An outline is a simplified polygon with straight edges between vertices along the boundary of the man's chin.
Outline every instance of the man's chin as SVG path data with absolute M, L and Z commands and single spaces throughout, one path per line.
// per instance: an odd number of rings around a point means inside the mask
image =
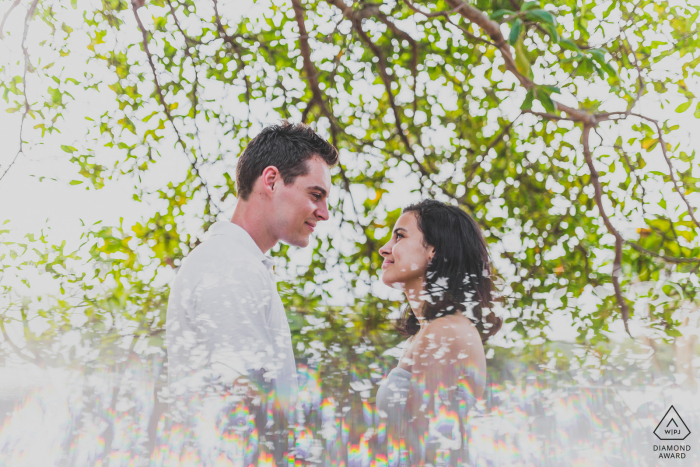
M 308 246 L 310 242 L 310 236 L 303 236 L 288 240 L 284 243 L 287 243 L 293 246 L 301 248 L 304 248 Z

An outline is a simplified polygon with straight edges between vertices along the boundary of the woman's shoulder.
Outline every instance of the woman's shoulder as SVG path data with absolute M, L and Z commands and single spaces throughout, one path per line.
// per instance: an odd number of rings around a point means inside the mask
M 448 315 L 438 318 L 430 322 L 416 338 L 417 340 L 411 348 L 410 354 L 406 355 L 407 363 L 413 373 L 426 371 L 435 372 L 443 372 L 445 364 L 454 369 L 461 368 L 473 368 L 480 374 L 485 372 L 485 358 L 483 346 L 478 332 L 469 319 L 461 315 L 457 316 Z
M 469 340 L 475 338 L 481 341 L 477 330 L 473 323 L 466 317 L 460 313 L 456 313 L 451 315 L 442 316 L 430 322 L 426 327 L 425 332 L 425 336 L 433 335 L 438 337 L 453 338 L 459 340 Z
M 483 353 L 483 346 L 478 332 L 472 322 L 462 315 L 457 316 L 449 315 L 435 319 L 428 324 L 419 335 L 414 336 L 415 343 L 411 346 L 411 356 L 414 361 L 422 356 L 427 358 L 432 355 L 468 355 L 476 358 Z

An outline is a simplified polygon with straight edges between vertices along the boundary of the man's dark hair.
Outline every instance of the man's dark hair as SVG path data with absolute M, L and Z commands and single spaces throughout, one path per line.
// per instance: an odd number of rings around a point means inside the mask
M 274 125 L 264 128 L 247 146 L 238 160 L 236 174 L 238 199 L 247 200 L 251 193 L 255 182 L 261 175 L 266 167 L 273 166 L 278 169 L 285 185 L 293 183 L 296 178 L 307 174 L 309 170 L 306 161 L 315 156 L 321 157 L 330 167 L 338 163 L 338 153 L 337 149 L 308 126 L 300 123 L 295 124 L 284 121 L 281 125 Z
M 484 316 L 482 308 L 491 308 L 492 292 L 491 268 L 487 244 L 477 223 L 462 209 L 434 200 L 428 199 L 404 208 L 402 213 L 412 212 L 416 215 L 418 227 L 423 234 L 425 246 L 434 246 L 435 254 L 429 264 L 426 275 L 426 291 L 428 296 L 424 316 L 429 320 L 442 316 L 465 311 L 469 308 L 473 317 L 472 319 L 484 342 L 501 328 L 502 320 L 492 312 Z M 404 315 L 397 324 L 397 328 L 403 335 L 414 335 L 419 331 L 420 325 L 409 304 Z

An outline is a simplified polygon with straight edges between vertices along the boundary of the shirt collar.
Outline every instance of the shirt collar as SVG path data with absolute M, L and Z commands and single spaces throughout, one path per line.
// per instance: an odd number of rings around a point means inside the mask
M 247 231 L 238 225 L 228 221 L 220 221 L 215 223 L 210 227 L 209 232 L 210 236 L 223 235 L 235 239 L 237 243 L 253 254 L 257 258 L 271 271 L 273 271 L 274 262 L 272 257 L 263 253 Z

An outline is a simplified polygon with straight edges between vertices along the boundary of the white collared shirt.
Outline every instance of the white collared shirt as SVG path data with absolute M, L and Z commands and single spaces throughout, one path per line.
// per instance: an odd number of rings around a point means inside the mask
M 246 231 L 232 222 L 217 222 L 209 230 L 210 237 L 194 249 L 184 260 L 171 287 L 166 320 L 166 342 L 168 353 L 170 387 L 175 396 L 199 391 L 213 381 L 224 388 L 241 376 L 247 376 L 250 371 L 264 370 L 265 378 L 275 380 L 275 389 L 283 404 L 296 398 L 297 389 L 296 370 L 288 320 L 277 290 L 272 258 L 264 254 Z

